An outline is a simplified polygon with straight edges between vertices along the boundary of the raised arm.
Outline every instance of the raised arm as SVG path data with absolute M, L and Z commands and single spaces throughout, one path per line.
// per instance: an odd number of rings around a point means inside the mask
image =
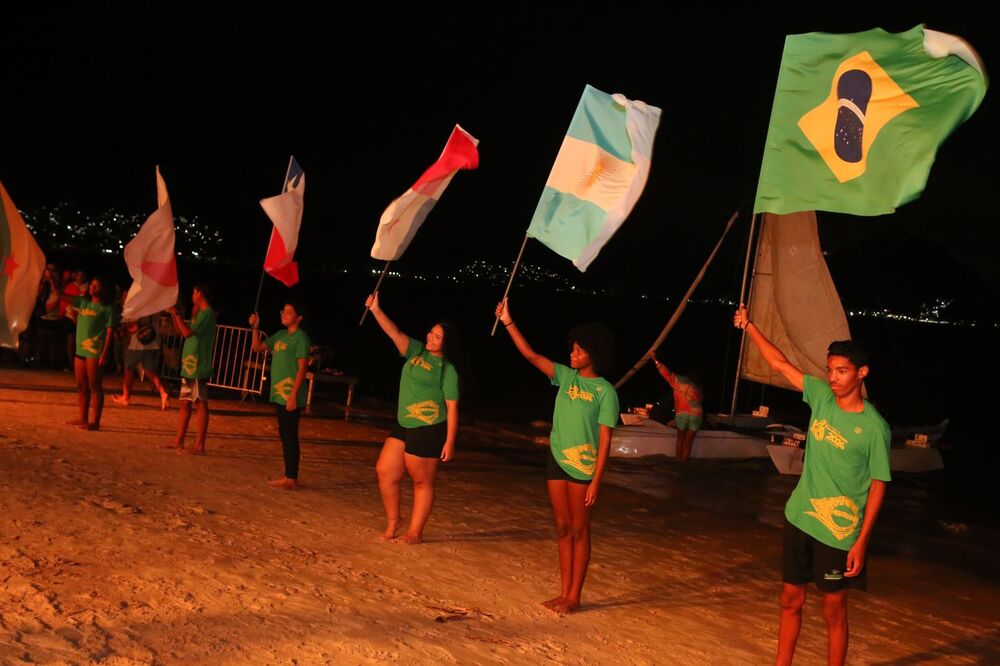
M 268 349 L 266 344 L 263 339 L 259 334 L 259 316 L 255 313 L 249 316 L 249 321 L 251 328 L 251 348 L 254 353 L 262 353 Z
M 804 390 L 804 373 L 790 362 L 784 354 L 770 341 L 764 335 L 750 320 L 748 311 L 742 303 L 734 316 L 733 322 L 735 327 L 745 331 L 760 351 L 764 359 L 771 367 L 782 375 L 798 390 Z
M 401 331 L 398 327 L 381 309 L 379 305 L 378 292 L 369 296 L 366 300 L 366 306 L 373 314 L 381 328 L 392 341 L 397 348 L 401 356 L 405 354 L 409 344 L 409 337 Z
M 508 299 L 504 299 L 497 307 L 495 315 L 499 317 L 519 352 L 533 365 L 550 379 L 554 378 L 555 372 L 555 364 L 548 358 L 536 353 L 519 330 L 511 317 L 508 304 Z

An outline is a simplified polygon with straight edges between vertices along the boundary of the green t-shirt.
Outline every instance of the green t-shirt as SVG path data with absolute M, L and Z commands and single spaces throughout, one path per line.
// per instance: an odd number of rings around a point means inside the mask
M 804 378 L 803 400 L 812 408 L 803 473 L 784 510 L 788 521 L 827 546 L 847 551 L 856 541 L 863 521 L 871 480 L 890 481 L 890 427 L 867 400 L 859 413 L 846 412 L 837 405 L 834 394 L 827 383 L 807 374 Z
M 209 379 L 212 374 L 212 364 L 214 343 L 216 334 L 216 317 L 213 309 L 209 306 L 198 312 L 190 324 L 193 334 L 185 339 L 181 354 L 181 377 L 187 379 Z
M 299 329 L 292 334 L 286 328 L 265 339 L 265 343 L 271 351 L 271 383 L 270 402 L 282 405 L 286 405 L 295 381 L 299 366 L 298 359 L 308 359 L 310 354 L 311 340 L 303 330 Z M 303 381 L 296 395 L 297 406 L 301 408 L 305 406 L 307 397 L 307 382 Z
M 444 400 L 459 400 L 458 375 L 453 365 L 443 359 L 427 351 L 423 343 L 411 337 L 404 357 L 407 359 L 402 368 L 400 384 L 397 416 L 399 424 L 407 428 L 413 428 L 432 425 L 447 421 L 447 407 Z
M 555 402 L 550 443 L 552 455 L 564 471 L 573 478 L 583 480 L 592 479 L 596 468 L 601 424 L 614 428 L 619 420 L 619 401 L 614 386 L 602 377 L 592 378 L 581 377 L 578 371 L 556 362 L 552 384 L 560 388 Z
M 75 299 L 73 304 L 77 311 L 76 338 L 76 355 L 85 358 L 99 358 L 107 335 L 107 329 L 113 327 L 113 311 L 112 306 L 93 301 L 88 297 L 82 296 Z

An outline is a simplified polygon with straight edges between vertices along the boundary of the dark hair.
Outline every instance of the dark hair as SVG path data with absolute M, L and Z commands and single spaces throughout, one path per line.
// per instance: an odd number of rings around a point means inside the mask
M 567 343 L 571 350 L 574 342 L 589 354 L 594 369 L 598 374 L 602 374 L 610 368 L 614 360 L 614 335 L 607 326 L 599 322 L 592 322 L 574 326 L 567 335 Z
M 308 312 L 306 306 L 301 301 L 295 300 L 285 300 L 285 305 L 291 306 L 295 311 L 297 315 L 304 319 L 308 319 Z
M 443 359 L 453 363 L 455 357 L 459 355 L 460 343 L 460 337 L 458 328 L 456 324 L 449 320 L 439 320 L 434 325 L 442 326 L 443 336 L 441 350 Z
M 203 295 L 206 301 L 211 305 L 213 304 L 213 292 L 210 286 L 204 283 L 196 283 L 192 288 L 199 290 Z
M 97 280 L 100 284 L 100 288 L 97 295 L 99 302 L 105 305 L 111 304 L 112 300 L 112 292 L 108 285 L 109 285 L 108 281 L 102 276 L 95 275 L 88 280 L 87 292 L 85 296 L 89 296 L 89 286 L 93 280 Z
M 839 356 L 847 358 L 857 368 L 869 366 L 870 362 L 870 358 L 866 349 L 858 343 L 852 340 L 833 341 L 829 346 L 827 356 Z

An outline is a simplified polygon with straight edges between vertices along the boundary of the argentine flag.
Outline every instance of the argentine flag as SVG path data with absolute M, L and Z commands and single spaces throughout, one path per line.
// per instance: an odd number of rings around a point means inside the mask
M 639 101 L 632 101 L 619 94 L 610 95 L 588 85 L 585 89 L 546 184 L 527 232 L 559 255 L 571 260 L 579 270 L 585 271 L 604 245 L 627 218 L 640 196 L 648 178 L 654 139 L 662 110 Z

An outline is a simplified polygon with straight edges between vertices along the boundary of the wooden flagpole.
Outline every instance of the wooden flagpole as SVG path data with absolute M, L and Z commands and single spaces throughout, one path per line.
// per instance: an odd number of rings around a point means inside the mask
M 387 273 L 392 262 L 391 260 L 387 260 L 379 278 L 371 295 L 377 295 L 379 288 L 383 281 Z M 370 308 L 366 307 L 359 322 L 359 326 L 361 326 L 365 320 Z
M 506 300 L 508 296 L 525 250 L 529 236 L 526 234 L 521 246 L 511 273 L 501 301 L 502 302 Z M 500 320 L 500 316 L 498 315 L 495 320 L 491 333 L 491 337 L 495 335 Z

